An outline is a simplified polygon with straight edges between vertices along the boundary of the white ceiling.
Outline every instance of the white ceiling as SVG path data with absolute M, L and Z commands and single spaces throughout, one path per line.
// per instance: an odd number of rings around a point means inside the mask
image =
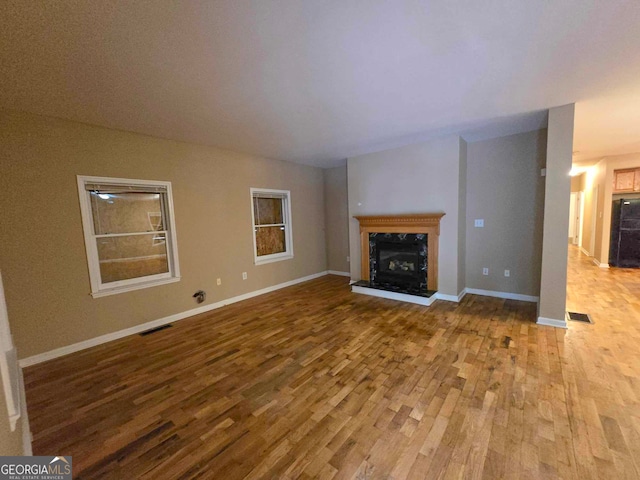
M 0 3 L 0 106 L 60 117 L 114 128 L 327 167 L 346 157 L 415 142 L 446 133 L 463 132 L 470 140 L 529 130 L 544 124 L 546 108 L 577 101 L 576 144 L 582 158 L 640 150 L 640 2 L 633 0 L 496 1 L 258 0 L 198 1 L 152 0 L 129 2 L 111 0 L 7 0 Z

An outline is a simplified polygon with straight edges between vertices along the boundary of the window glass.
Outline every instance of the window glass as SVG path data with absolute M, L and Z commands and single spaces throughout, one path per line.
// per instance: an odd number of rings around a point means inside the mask
M 269 255 L 277 253 L 281 253 L 286 251 L 286 246 L 285 227 L 276 226 L 274 227 L 257 227 L 256 232 L 256 243 L 257 255 L 260 256 Z
M 255 247 L 254 256 L 256 264 L 288 259 L 293 257 L 291 231 L 290 191 L 259 189 L 251 188 L 254 243 Z
M 166 245 L 166 237 L 164 233 L 151 233 L 153 234 L 119 236 L 113 237 L 101 237 L 96 239 L 102 284 L 107 283 L 169 272 Z
M 170 182 L 156 182 L 137 180 L 77 176 L 90 277 L 92 296 L 101 296 L 180 280 Z
M 106 193 L 91 191 L 90 196 L 95 235 L 107 234 L 128 233 L 159 231 L 163 230 L 161 195 L 157 193 L 141 193 L 135 192 L 113 193 Z
M 282 206 L 283 200 L 280 198 L 268 198 L 256 197 L 254 200 L 254 214 L 256 222 L 256 225 L 264 225 L 283 224 L 283 215 Z

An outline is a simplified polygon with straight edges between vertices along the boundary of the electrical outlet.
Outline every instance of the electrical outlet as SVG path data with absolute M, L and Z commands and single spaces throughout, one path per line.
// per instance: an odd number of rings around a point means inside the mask
M 245 280 L 247 279 L 247 272 L 242 272 L 242 279 Z
M 506 277 L 510 277 L 510 270 L 506 269 L 505 271 L 504 269 L 504 276 Z
M 216 282 L 219 287 L 221 284 L 221 278 L 217 278 Z
M 350 262 L 350 256 L 347 256 L 346 259 L 347 262 Z
M 478 228 L 483 228 L 484 226 L 484 220 L 482 219 L 475 219 L 475 221 L 474 226 Z
M 482 270 L 482 274 L 486 276 L 489 275 L 489 269 L 485 267 Z

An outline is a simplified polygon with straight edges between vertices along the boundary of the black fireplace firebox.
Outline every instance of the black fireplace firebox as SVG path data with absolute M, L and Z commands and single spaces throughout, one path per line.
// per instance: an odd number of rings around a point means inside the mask
M 416 295 L 427 295 L 427 234 L 413 234 L 369 233 L 370 256 L 370 278 L 371 286 L 387 290 Z

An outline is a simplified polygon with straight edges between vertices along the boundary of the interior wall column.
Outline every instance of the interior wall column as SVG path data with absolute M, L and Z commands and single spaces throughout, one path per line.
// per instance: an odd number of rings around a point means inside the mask
M 571 104 L 549 109 L 545 195 L 540 300 L 537 324 L 566 328 L 566 295 L 568 248 L 567 234 L 569 226 L 569 216 L 571 185 L 570 172 L 572 161 L 575 104 Z

